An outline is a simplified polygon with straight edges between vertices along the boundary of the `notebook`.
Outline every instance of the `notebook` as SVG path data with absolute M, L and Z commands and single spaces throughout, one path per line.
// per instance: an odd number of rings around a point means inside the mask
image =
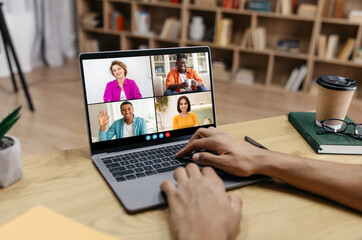
M 185 48 L 173 48 L 108 52 L 84 53 L 79 56 L 80 69 L 82 77 L 86 117 L 91 155 L 94 163 L 128 213 L 133 213 L 166 205 L 166 200 L 159 187 L 160 183 L 167 179 L 174 181 L 173 172 L 177 167 L 186 165 L 192 158 L 176 159 L 173 155 L 185 146 L 192 135 L 199 128 L 216 127 L 216 118 L 210 48 L 206 47 L 187 47 Z M 227 189 L 243 186 L 265 180 L 265 176 L 253 176 L 246 178 L 237 177 L 218 171 Z M 178 55 L 180 59 L 180 64 L 176 65 Z M 191 83 L 191 86 L 187 85 L 182 82 Z

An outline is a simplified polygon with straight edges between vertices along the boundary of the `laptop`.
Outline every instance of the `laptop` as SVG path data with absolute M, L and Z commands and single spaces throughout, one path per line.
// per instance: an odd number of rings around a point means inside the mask
M 185 166 L 192 158 L 177 159 L 173 156 L 188 143 L 190 138 L 198 128 L 216 127 L 216 121 L 213 79 L 211 64 L 211 53 L 209 47 L 197 47 L 172 48 L 89 53 L 84 53 L 79 56 L 80 69 L 82 79 L 91 156 L 95 165 L 128 213 L 134 213 L 167 205 L 166 200 L 159 187 L 162 181 L 169 179 L 176 183 L 173 177 L 173 171 L 180 166 Z M 253 176 L 246 178 L 233 176 L 217 169 L 218 174 L 222 177 L 226 190 L 266 180 L 265 176 Z M 166 81 L 168 76 L 181 79 L 175 81 L 192 83 L 192 79 L 200 84 L 170 91 L 166 91 L 170 85 Z M 178 76 L 177 57 L 181 58 L 187 67 L 183 77 Z

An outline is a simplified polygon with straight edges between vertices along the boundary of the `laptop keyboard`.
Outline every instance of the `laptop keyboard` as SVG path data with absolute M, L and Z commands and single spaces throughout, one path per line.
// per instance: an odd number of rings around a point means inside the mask
M 181 149 L 186 146 L 186 143 L 181 144 L 164 147 L 125 154 L 110 157 L 106 157 L 101 159 L 108 169 L 112 174 L 118 182 L 130 180 L 147 176 L 171 171 L 175 170 L 178 166 L 185 166 L 187 162 L 178 160 L 173 156 Z

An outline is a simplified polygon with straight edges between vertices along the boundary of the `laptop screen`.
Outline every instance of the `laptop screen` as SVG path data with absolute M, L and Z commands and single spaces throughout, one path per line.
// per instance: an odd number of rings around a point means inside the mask
M 180 138 L 192 135 L 200 127 L 216 126 L 216 122 L 214 105 L 210 51 L 208 47 L 189 47 L 185 48 L 175 48 L 92 53 L 81 54 L 79 58 L 85 99 L 89 138 L 92 153 L 104 151 L 111 149 L 126 149 L 133 146 L 150 145 L 180 140 Z

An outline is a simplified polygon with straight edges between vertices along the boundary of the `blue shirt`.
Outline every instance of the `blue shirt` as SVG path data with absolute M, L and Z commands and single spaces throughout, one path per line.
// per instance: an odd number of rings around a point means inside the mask
M 117 120 L 112 124 L 107 132 L 105 130 L 103 131 L 99 131 L 99 141 L 104 141 L 112 139 L 115 134 L 117 139 L 122 138 L 123 138 L 123 127 L 125 123 L 124 118 L 120 118 L 122 119 Z M 134 116 L 132 123 L 135 136 L 143 135 L 148 133 L 147 126 L 145 121 L 143 118 Z

